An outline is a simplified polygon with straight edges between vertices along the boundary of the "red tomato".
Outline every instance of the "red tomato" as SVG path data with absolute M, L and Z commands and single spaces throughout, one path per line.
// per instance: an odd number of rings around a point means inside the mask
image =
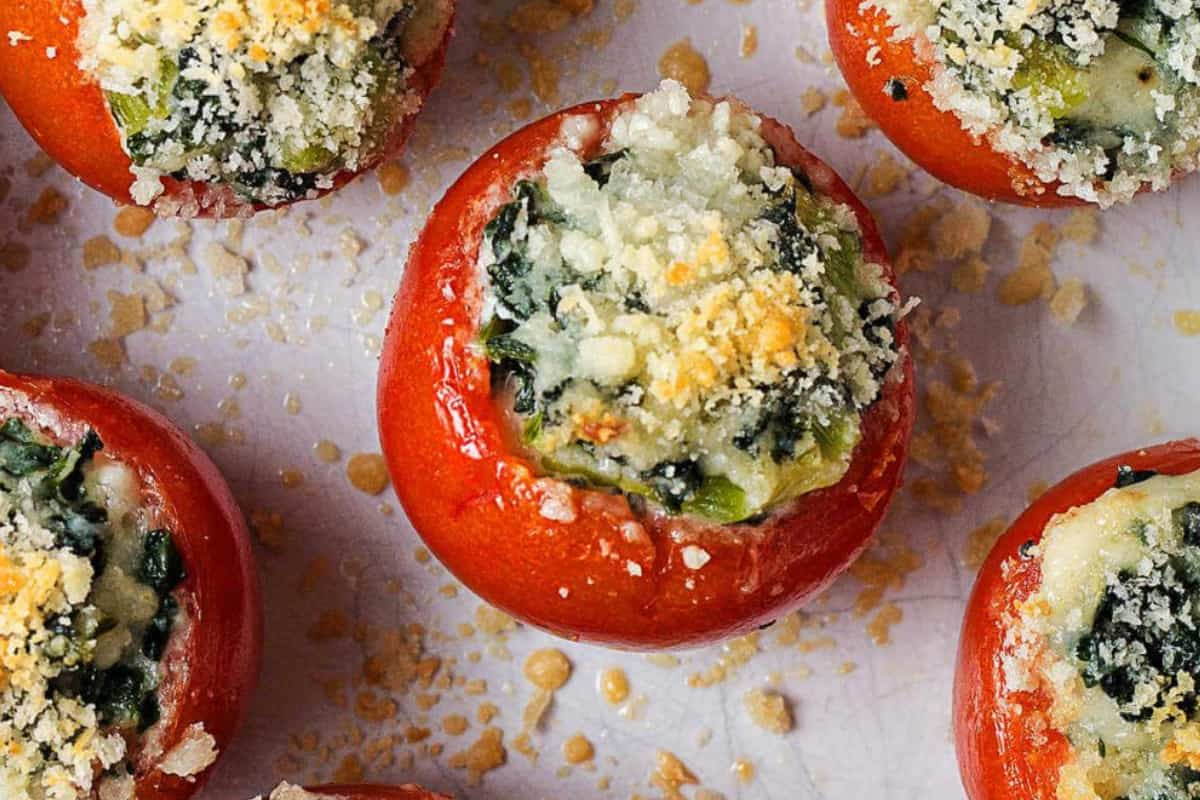
M 39 146 L 65 169 L 85 183 L 122 204 L 132 204 L 130 161 L 122 146 L 120 136 L 99 85 L 76 66 L 80 56 L 76 46 L 79 21 L 85 15 L 81 0 L 3 0 L 0 4 L 0 32 L 18 32 L 30 38 L 13 46 L 0 46 L 0 93 Z M 165 197 L 182 201 L 193 197 L 199 206 L 198 216 L 236 216 L 248 207 L 226 186 L 166 179 Z M 422 63 L 414 65 L 415 73 L 409 80 L 423 101 L 440 78 L 452 27 L 448 22 L 442 44 Z M 355 172 L 341 172 L 335 179 L 335 189 L 400 152 L 417 116 L 414 112 L 397 121 L 381 154 Z
M 260 663 L 262 634 L 261 601 L 258 579 L 245 521 L 217 468 L 191 440 L 155 411 L 106 389 L 68 379 L 23 376 L 0 371 L 0 420 L 17 417 L 59 444 L 75 445 L 90 427 L 102 438 L 104 454 L 134 469 L 143 483 L 144 501 L 156 524 L 171 530 L 188 574 L 175 592 L 188 622 L 172 635 L 162 662 L 164 677 L 159 693 L 163 719 L 148 733 L 152 738 L 134 744 L 132 751 L 138 797 L 144 800 L 184 800 L 200 790 L 209 771 L 185 779 L 158 771 L 157 760 L 183 740 L 190 726 L 199 722 L 215 741 L 219 753 L 226 749 L 249 703 Z
M 894 144 L 916 163 L 942 181 L 987 199 L 1040 207 L 1080 205 L 1082 200 L 1057 194 L 1056 185 L 1042 183 L 1026 166 L 995 150 L 963 129 L 957 115 L 937 109 L 925 86 L 932 77 L 932 63 L 916 54 L 912 40 L 893 41 L 893 28 L 886 12 L 857 0 L 826 0 L 827 25 L 831 48 L 845 81 L 862 107 Z M 885 92 L 885 83 L 894 78 L 901 80 L 907 92 L 907 100 L 895 101 Z
M 864 414 L 863 435 L 845 477 L 835 486 L 809 493 L 759 525 L 717 526 L 689 518 L 634 514 L 623 497 L 538 478 L 534 465 L 505 448 L 503 418 L 491 400 L 489 365 L 476 346 L 482 298 L 476 263 L 484 227 L 510 195 L 513 183 L 540 170 L 567 116 L 594 115 L 599 122 L 590 148 L 598 148 L 609 121 L 634 95 L 581 105 L 536 122 L 504 140 L 471 166 L 436 207 L 411 253 L 387 332 L 378 389 L 380 435 L 396 490 L 411 522 L 435 554 L 464 583 L 500 609 L 559 635 L 624 647 L 649 649 L 699 644 L 750 630 L 768 623 L 828 585 L 866 547 L 899 482 L 913 417 L 912 367 L 906 353 L 907 327 L 897 325 L 897 337 L 905 355 L 878 401 Z M 871 216 L 831 169 L 801 147 L 785 125 L 764 119 L 763 131 L 781 163 L 803 168 L 818 190 L 853 209 L 862 228 L 866 258 L 887 266 L 887 254 Z M 570 491 L 578 512 L 570 522 L 547 519 L 539 510 L 546 493 Z M 686 568 L 681 557 L 686 545 L 701 544 L 712 558 L 700 571 Z
M 343 800 L 452 800 L 447 796 L 431 792 L 414 785 L 392 786 L 358 784 L 354 785 L 327 785 L 307 788 L 309 792 Z
M 1006 616 L 1016 604 L 1024 601 L 1041 585 L 1040 563 L 1035 559 L 1021 559 L 1018 550 L 1026 541 L 1040 542 L 1045 527 L 1054 515 L 1091 502 L 1113 486 L 1119 464 L 1174 475 L 1200 470 L 1200 440 L 1188 439 L 1115 456 L 1078 471 L 1040 496 L 997 542 L 982 567 L 968 603 L 961 634 L 954 687 L 954 719 L 956 744 L 961 775 L 969 800 L 1055 800 L 1058 772 L 1071 752 L 1066 738 L 1038 722 L 1042 715 L 1028 713 L 1048 711 L 1051 698 L 1041 691 L 1006 692 L 1001 666 Z

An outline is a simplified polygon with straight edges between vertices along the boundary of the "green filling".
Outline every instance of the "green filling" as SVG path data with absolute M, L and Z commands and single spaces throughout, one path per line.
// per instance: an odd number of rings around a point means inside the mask
M 304 121 L 302 135 L 289 135 L 280 142 L 271 127 L 270 99 L 282 91 L 279 76 L 263 75 L 254 80 L 253 87 L 261 113 L 247 122 L 240 111 L 222 100 L 206 81 L 182 78 L 185 69 L 201 66 L 211 69 L 197 45 L 184 46 L 177 55 L 162 59 L 161 77 L 135 94 L 107 92 L 105 97 L 134 165 L 158 170 L 182 181 L 194 177 L 188 166 L 205 162 L 210 173 L 204 179 L 228 184 L 246 200 L 271 206 L 297 200 L 328 184 L 329 178 L 348 166 L 341 151 L 355 149 L 360 164 L 382 148 L 401 108 L 406 64 L 400 52 L 400 38 L 413 9 L 411 5 L 400 12 L 368 45 L 359 63 L 341 69 L 328 64 L 335 92 L 342 86 L 368 86 L 365 105 L 369 110 L 361 130 L 334 129 L 320 123 L 321 98 L 308 96 L 303 70 L 306 60 L 319 56 L 304 55 L 280 69 L 294 84 L 287 91 L 299 105 Z M 236 96 L 237 88 L 227 81 L 224 88 Z
M 522 340 L 522 328 L 533 316 L 555 315 L 561 286 L 579 283 L 585 290 L 604 289 L 606 277 L 576 275 L 561 261 L 555 266 L 538 268 L 521 231 L 546 223 L 569 228 L 571 223 L 539 183 L 522 180 L 515 185 L 511 198 L 485 227 L 485 238 L 495 258 L 487 266 L 488 285 L 499 311 L 482 326 L 480 347 L 492 366 L 494 393 L 517 414 L 521 443 L 538 453 L 543 467 L 554 474 L 587 485 L 613 488 L 630 496 L 652 500 L 671 514 L 690 514 L 724 524 L 753 520 L 785 501 L 839 481 L 860 438 L 860 415 L 841 386 L 827 380 L 811 388 L 797 372 L 773 386 L 762 386 L 765 400 L 758 409 L 716 409 L 706 425 L 718 425 L 721 413 L 743 420 L 725 444 L 740 457 L 770 465 L 774 491 L 757 502 L 726 474 L 708 474 L 698 458 L 668 458 L 646 469 L 634 470 L 625 458 L 589 440 L 547 446 L 543 432 L 562 415 L 555 404 L 565 393 L 587 382 L 572 375 L 553 385 L 538 387 L 542 377 L 537 350 Z M 802 275 L 806 260 L 817 254 L 825 265 L 822 291 L 836 297 L 849 314 L 835 314 L 829 340 L 840 347 L 856 325 L 873 334 L 875 327 L 891 329 L 891 316 L 877 316 L 870 306 L 877 297 L 863 283 L 859 273 L 863 258 L 860 235 L 837 224 L 832 207 L 812 193 L 802 172 L 795 181 L 768 198 L 762 218 L 777 229 L 775 269 Z M 583 163 L 583 171 L 601 188 L 632 154 L 623 149 Z M 639 407 L 644 388 L 631 383 L 615 391 L 591 386 L 605 405 L 626 409 Z M 638 292 L 623 288 L 615 293 L 628 313 L 650 313 Z M 833 412 L 811 400 L 815 389 L 839 397 L 840 407 Z M 881 379 L 891 361 L 872 370 Z
M 114 665 L 98 670 L 91 662 L 97 638 L 120 623 L 88 603 L 68 616 L 46 622 L 53 635 L 45 646 L 46 653 L 63 667 L 54 684 L 54 689 L 95 706 L 105 726 L 143 730 L 159 719 L 157 667 L 178 614 L 178 605 L 171 593 L 184 577 L 184 565 L 169 531 L 158 529 L 144 535 L 133 572 L 140 583 L 152 589 L 159 599 L 158 611 L 146 626 L 130 625 L 133 642 Z M 90 429 L 76 447 L 59 447 L 46 443 L 21 420 L 13 417 L 0 425 L 0 490 L 18 496 L 28 488 L 28 502 L 20 510 L 35 513 L 43 526 L 55 534 L 57 545 L 91 560 L 98 581 L 107 567 L 111 536 L 115 535 L 105 509 L 88 498 L 84 485 L 85 470 L 104 444 Z

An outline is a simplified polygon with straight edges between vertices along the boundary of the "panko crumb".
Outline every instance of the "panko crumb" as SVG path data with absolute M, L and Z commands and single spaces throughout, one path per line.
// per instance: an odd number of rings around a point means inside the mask
M 793 716 L 786 699 L 781 694 L 761 689 L 753 689 L 746 693 L 743 699 L 744 706 L 751 719 L 759 728 L 778 735 L 783 735 L 791 731 L 794 725 Z
M 204 728 L 202 723 L 193 723 L 186 730 L 182 739 L 169 751 L 163 756 L 158 765 L 160 772 L 186 778 L 193 778 L 215 762 L 218 754 L 215 739 Z
M 828 102 L 828 95 L 822 90 L 815 87 L 810 87 L 800 96 L 800 103 L 801 109 L 805 114 L 810 116 L 823 110 L 826 106 Z
M 1047 223 L 1038 223 L 1022 242 L 1017 267 L 1002 278 L 997 290 L 997 298 L 1002 304 L 1012 306 L 1024 305 L 1040 299 L 1048 300 L 1053 297 L 1055 290 L 1055 281 L 1050 265 L 1055 254 L 1060 237 L 1058 231 Z
M 1077 278 L 1070 278 L 1063 282 L 1054 293 L 1049 303 L 1050 312 L 1057 321 L 1065 325 L 1072 325 L 1088 305 L 1089 299 L 1086 287 L 1082 281 Z
M 843 89 L 838 91 L 833 98 L 834 105 L 841 108 L 842 112 L 834 128 L 840 137 L 851 139 L 861 138 L 877 125 L 867 115 L 858 102 L 849 91 Z
M 684 85 L 692 96 L 706 94 L 711 84 L 711 74 L 706 59 L 692 44 L 687 37 L 667 47 L 658 61 L 658 71 L 662 78 L 675 80 Z
M 488 727 L 482 731 L 478 739 L 467 749 L 449 757 L 448 762 L 452 768 L 468 771 L 469 784 L 478 785 L 486 773 L 506 764 L 507 754 L 503 744 L 504 732 L 498 727 Z
M 1189 337 L 1200 336 L 1200 311 L 1192 310 L 1176 310 L 1173 315 L 1173 323 L 1176 331 L 1182 335 Z
M 681 788 L 687 785 L 698 785 L 699 781 L 695 774 L 675 755 L 669 751 L 658 750 L 655 757 L 655 768 L 650 778 L 650 783 L 663 793 L 665 800 L 685 800 Z
M 893 193 L 906 181 L 910 173 L 910 169 L 898 161 L 888 151 L 881 151 L 867 170 L 865 177 L 865 194 L 869 197 L 882 197 Z

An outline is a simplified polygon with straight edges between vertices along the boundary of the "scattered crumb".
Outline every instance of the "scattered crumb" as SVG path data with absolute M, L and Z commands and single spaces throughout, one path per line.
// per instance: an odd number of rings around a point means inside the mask
M 739 53 L 742 58 L 750 58 L 758 51 L 758 30 L 756 25 L 748 24 L 742 27 L 739 49 Z
M 1192 310 L 1178 310 L 1174 312 L 1173 321 L 1174 326 L 1179 333 L 1187 337 L 1200 336 L 1200 311 Z
M 503 731 L 495 727 L 489 727 L 484 729 L 478 739 L 466 750 L 452 755 L 447 761 L 452 768 L 467 770 L 471 785 L 478 785 L 484 774 L 501 766 L 506 762 L 506 754 L 503 744 Z
M 628 698 L 630 691 L 630 685 L 625 671 L 619 668 L 614 667 L 603 670 L 600 674 L 598 680 L 598 687 L 601 695 L 609 705 L 618 705 Z
M 752 721 L 759 727 L 769 732 L 780 735 L 788 733 L 793 727 L 793 717 L 786 699 L 782 695 L 761 689 L 754 689 L 746 693 L 743 699 L 744 705 Z
M 121 208 L 114 217 L 113 228 L 119 235 L 129 238 L 138 238 L 145 234 L 155 221 L 156 215 L 150 209 L 137 206 L 127 206 Z
M 572 669 L 571 664 L 566 655 L 559 650 L 550 648 L 537 650 L 530 654 L 524 664 L 523 673 L 527 680 L 535 686 L 548 692 L 556 691 L 564 685 L 570 677 Z
M 1052 316 L 1059 322 L 1065 325 L 1072 325 L 1087 306 L 1089 300 L 1086 288 L 1082 281 L 1077 278 L 1069 278 L 1061 284 L 1050 299 L 1049 306 Z
M 697 785 L 699 782 L 697 778 L 683 763 L 679 758 L 669 751 L 659 750 L 656 754 L 655 768 L 650 777 L 650 783 L 664 794 L 665 800 L 684 800 L 684 796 L 680 789 L 686 785 Z
M 805 114 L 810 116 L 824 109 L 828 101 L 828 98 L 825 92 L 818 88 L 810 87 L 801 96 L 801 109 Z
M 398 161 L 389 161 L 380 166 L 377 171 L 377 176 L 381 189 L 384 194 L 392 196 L 402 193 L 408 185 L 410 180 L 410 175 L 407 167 Z
M 998 288 L 998 298 L 1001 303 L 1012 306 L 1024 305 L 1039 299 L 1049 300 L 1055 292 L 1055 281 L 1050 266 L 1059 238 L 1058 232 L 1047 223 L 1039 223 L 1021 243 L 1017 268 L 1003 277 Z
M 839 136 L 852 139 L 863 138 L 872 128 L 876 127 L 874 122 L 868 117 L 856 99 L 845 89 L 837 91 L 833 98 L 834 105 L 842 108 L 842 113 L 836 124 L 835 129 Z
M 731 768 L 731 772 L 738 781 L 740 783 L 744 785 L 751 783 L 755 776 L 755 769 L 753 763 L 746 759 L 739 758 L 732 763 Z
M 1098 238 L 1100 220 L 1099 213 L 1094 209 L 1077 209 L 1071 213 L 1068 219 L 1060 228 L 1060 232 L 1064 238 L 1081 245 L 1090 245 Z
M 24 219 L 27 224 L 40 224 L 47 225 L 56 223 L 62 213 L 68 206 L 68 201 L 55 187 L 46 187 L 28 208 Z
M 966 566 L 972 569 L 978 569 L 987 557 L 996 541 L 1007 527 L 1004 519 L 998 517 L 992 519 L 971 531 L 968 535 L 963 559 Z
M 122 257 L 120 249 L 106 236 L 100 235 L 86 240 L 83 244 L 81 258 L 83 267 L 89 270 L 120 263 Z
M 360 491 L 369 495 L 378 495 L 386 489 L 389 483 L 389 479 L 386 463 L 382 455 L 371 453 L 356 453 L 347 461 L 346 474 L 351 484 Z
M 693 96 L 707 93 L 711 82 L 711 76 L 708 65 L 703 55 L 693 47 L 690 39 L 685 38 L 668 47 L 662 55 L 658 63 L 658 70 L 662 77 L 676 80 L 683 84 Z
M 592 761 L 595 754 L 594 745 L 581 733 L 576 732 L 562 744 L 562 752 L 565 763 L 576 765 Z
M 866 172 L 866 182 L 864 194 L 870 197 L 880 197 L 888 195 L 896 191 L 909 175 L 909 169 L 900 163 L 888 151 L 881 151 Z

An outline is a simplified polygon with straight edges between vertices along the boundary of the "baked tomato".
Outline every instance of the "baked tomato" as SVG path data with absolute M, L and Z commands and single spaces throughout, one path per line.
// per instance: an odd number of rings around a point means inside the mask
M 0 372 L 0 499 L 7 511 L 0 525 L 0 611 L 8 644 L 24 638 L 33 660 L 0 658 L 0 725 L 6 756 L 0 771 L 0 794 L 13 800 L 41 797 L 52 785 L 61 797 L 182 800 L 199 791 L 215 758 L 227 747 L 246 709 L 257 677 L 261 647 L 261 600 L 245 520 L 213 463 L 182 433 L 154 411 L 106 389 L 68 379 L 32 377 Z
M 389 786 L 372 784 L 334 784 L 311 787 L 303 789 L 287 784 L 282 784 L 271 793 L 268 800 L 451 800 L 447 796 L 428 791 L 414 785 Z
M 473 591 L 514 616 L 564 637 L 644 650 L 699 644 L 765 625 L 828 585 L 867 545 L 899 483 L 913 417 L 912 367 L 888 257 L 871 216 L 832 170 L 800 146 L 789 129 L 730 100 L 691 99 L 680 85 L 668 81 L 654 93 L 578 105 L 535 122 L 486 152 L 446 193 L 412 250 L 386 335 L 378 391 L 380 436 L 396 490 L 414 528 L 446 566 Z M 840 374 L 825 369 L 840 358 Z
M 1189 105 L 1200 93 L 1200 82 L 1189 68 L 1178 70 L 1178 42 L 1164 32 L 1174 25 L 1155 4 L 1124 4 L 1118 9 L 1075 0 L 1010 14 L 999 6 L 981 6 L 974 0 L 873 0 L 825 0 L 831 48 L 848 86 L 866 112 L 904 153 L 940 180 L 985 198 L 1033 206 L 1059 206 L 1091 201 L 1104 206 L 1129 200 L 1143 188 L 1164 189 L 1175 175 L 1196 169 L 1197 139 Z M 1200 11 L 1181 11 L 1189 25 Z M 1177 95 L 1178 104 L 1157 99 L 1165 94 Z
M 346 0 L 321 4 L 251 0 L 218 10 L 200 0 L 167 3 L 162 0 L 97 0 L 86 5 L 80 0 L 11 0 L 0 5 L 0 28 L 8 33 L 8 46 L 0 49 L 0 93 L 42 149 L 78 178 L 121 203 L 152 206 L 161 215 L 234 217 L 327 193 L 399 153 L 422 104 L 440 76 L 451 31 L 455 0 L 398 0 L 365 9 Z
M 963 783 L 970 800 L 1049 800 L 1091 797 L 1187 797 L 1183 785 L 1195 779 L 1187 736 L 1195 728 L 1195 677 L 1200 674 L 1200 647 L 1195 636 L 1193 602 L 1200 580 L 1193 565 L 1200 534 L 1200 440 L 1189 439 L 1123 454 L 1084 468 L 1041 495 L 998 540 L 981 570 L 967 606 L 960 642 L 954 688 L 955 739 Z

